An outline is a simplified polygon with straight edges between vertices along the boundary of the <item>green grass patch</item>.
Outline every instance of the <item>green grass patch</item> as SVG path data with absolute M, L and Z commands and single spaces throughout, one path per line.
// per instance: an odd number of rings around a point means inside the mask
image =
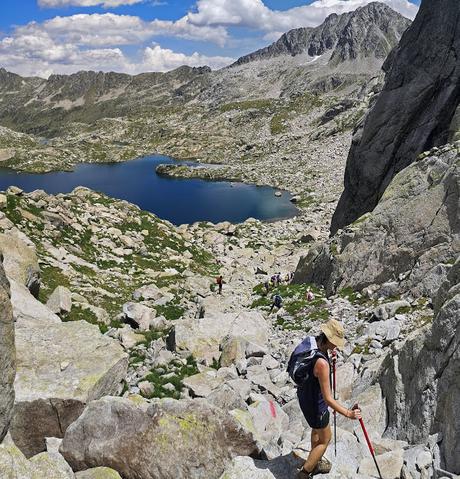
M 178 304 L 174 302 L 171 302 L 165 305 L 155 307 L 158 316 L 162 315 L 168 320 L 174 321 L 182 317 L 185 311 L 183 307 Z
M 69 278 L 58 268 L 53 266 L 47 265 L 40 265 L 41 275 L 41 286 L 39 294 L 39 300 L 45 304 L 49 297 L 56 287 L 61 286 L 70 287 Z
M 369 299 L 361 295 L 361 293 L 354 291 L 352 287 L 345 287 L 339 291 L 338 295 L 343 298 L 348 300 L 349 301 L 353 304 L 364 304 L 370 301 L 369 300 Z
M 270 131 L 272 135 L 275 135 L 280 134 L 286 131 L 287 130 L 287 126 L 286 122 L 288 121 L 289 117 L 289 112 L 287 111 L 281 111 L 283 112 L 276 113 L 272 118 L 270 122 Z
M 15 195 L 7 195 L 7 205 L 5 211 L 5 215 L 15 224 L 19 224 L 23 219 L 21 214 L 18 209 L 21 205 L 20 198 Z
M 242 111 L 255 109 L 258 110 L 271 110 L 274 105 L 274 100 L 268 99 L 257 99 L 253 100 L 249 100 L 240 102 L 234 102 L 221 105 L 220 110 L 222 113 L 230 111 L 237 110 Z
M 318 320 L 326 320 L 329 316 L 329 311 L 321 306 L 325 303 L 323 290 L 313 285 L 307 284 L 283 284 L 275 288 L 270 290 L 267 295 L 264 284 L 254 286 L 253 291 L 256 296 L 251 305 L 251 308 L 259 308 L 268 310 L 273 302 L 272 297 L 278 293 L 283 299 L 283 309 L 290 315 L 289 319 L 277 318 L 277 325 L 283 329 L 296 330 L 305 330 L 309 321 Z M 307 291 L 309 290 L 315 295 L 314 299 L 310 301 L 307 300 Z
M 102 334 L 106 333 L 109 329 L 107 325 L 99 322 L 96 315 L 88 308 L 81 308 L 80 306 L 74 305 L 69 313 L 62 316 L 62 322 L 79 321 L 85 321 L 91 324 L 98 326 Z
M 309 313 L 309 319 L 312 320 L 319 320 L 326 321 L 330 318 L 330 313 L 328 309 L 324 308 L 319 308 Z
M 399 308 L 398 308 L 395 313 L 396 314 L 407 314 L 411 312 L 412 310 L 413 309 L 409 306 L 404 306 Z
M 155 370 L 153 370 L 143 379 L 150 382 L 154 386 L 154 390 L 152 394 L 147 397 L 150 398 L 158 398 L 171 397 L 175 399 L 180 399 L 180 393 L 183 387 L 183 380 L 188 377 L 199 373 L 196 362 L 193 356 L 189 356 L 185 365 L 181 363 L 175 363 L 178 368 L 175 375 L 166 379 L 164 375 Z M 174 392 L 164 388 L 163 386 L 169 383 L 175 387 Z
M 166 332 L 160 331 L 155 331 L 151 330 L 147 331 L 140 331 L 136 330 L 135 332 L 144 336 L 145 340 L 138 344 L 144 344 L 147 346 L 149 346 L 151 342 L 161 338 L 165 336 Z

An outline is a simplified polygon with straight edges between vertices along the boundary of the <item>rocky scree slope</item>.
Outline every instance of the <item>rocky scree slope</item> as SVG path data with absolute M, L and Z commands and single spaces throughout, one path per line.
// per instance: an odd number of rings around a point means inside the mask
M 457 128 L 451 125 L 453 121 L 458 125 L 455 115 L 460 99 L 460 65 L 458 59 L 460 52 L 460 9 L 457 0 L 424 0 L 413 24 L 403 35 L 401 41 L 384 66 L 387 71 L 384 87 L 362 126 L 355 134 L 349 154 L 345 175 L 345 188 L 338 205 L 331 226 L 332 233 L 351 223 L 365 213 L 374 209 L 385 190 L 395 175 L 414 161 L 421 152 L 446 143 Z
M 295 390 L 284 368 L 291 350 L 309 328 L 315 332 L 328 317 L 343 319 L 351 341 L 340 358 L 340 396 L 342 401 L 358 400 L 362 405 L 380 459 L 393 478 L 420 470 L 429 475 L 433 473 L 432 457 L 437 451 L 427 441 L 414 448 L 405 442 L 381 438 L 386 426 L 384 399 L 376 381 L 379 368 L 394 342 L 399 342 L 433 317 L 424 299 L 405 296 L 396 301 L 370 293 L 365 295 L 348 290 L 327 298 L 323 290 L 312 287 L 316 298 L 310 303 L 305 295 L 309 285 L 282 284 L 274 290 L 284 296 L 284 308 L 269 316 L 271 302 L 262 285 L 273 271 L 289 272 L 296 266 L 305 241 L 327 236 L 327 229 L 315 230 L 311 224 L 322 220 L 315 207 L 306 215 L 272 224 L 249 220 L 240 225 L 203 223 L 176 227 L 130 205 L 80 187 L 69 195 L 48 195 L 40 191 L 29 193 L 11 187 L 0 200 L 2 211 L 0 222 L 4 237 L 16 238 L 16 248 L 4 249 L 12 242 L 0 244 L 11 265 L 16 257 L 16 280 L 12 280 L 12 299 L 17 325 L 19 379 L 26 377 L 28 357 L 32 354 L 46 371 L 48 379 L 54 377 L 46 391 L 33 386 L 35 404 L 46 404 L 51 393 L 69 378 L 87 377 L 86 398 L 77 390 L 70 396 L 53 396 L 64 427 L 60 431 L 55 422 L 56 412 L 47 407 L 39 407 L 41 421 L 35 421 L 30 407 L 23 408 L 26 382 L 18 383 L 17 413 L 23 425 L 29 416 L 29 429 L 14 427 L 10 430 L 17 446 L 5 441 L 0 447 L 0 464 L 7 470 L 22 467 L 30 471 L 39 471 L 36 461 L 46 459 L 50 472 L 65 466 L 54 454 L 48 436 L 65 437 L 61 450 L 75 470 L 97 466 L 113 467 L 127 477 L 189 477 L 199 471 L 201 477 L 249 477 L 264 468 L 264 477 L 292 477 L 299 463 L 287 454 L 297 445 L 304 454 L 310 433 L 298 408 Z M 37 356 L 44 339 L 67 325 L 72 330 L 85 332 L 81 340 L 95 345 L 113 339 L 130 357 L 121 398 L 96 395 L 84 361 L 77 361 L 69 347 Z M 343 451 L 330 478 L 372 477 L 373 471 L 355 423 L 344 421 L 338 423 L 339 450 Z M 35 248 L 41 270 L 40 303 L 27 290 L 23 273 L 37 261 L 20 252 Z M 209 288 L 218 272 L 226 278 L 223 295 L 218 295 Z M 106 368 L 102 382 L 108 395 L 119 378 Z M 102 362 L 86 347 L 85 361 Z M 28 460 L 16 449 L 18 445 L 30 455 L 48 449 Z M 190 455 L 171 454 L 171 443 L 179 450 L 190 451 Z M 153 440 L 140 443 L 139 428 Z M 78 335 L 69 336 L 78 354 L 83 345 L 77 347 Z M 248 458 L 250 453 L 270 459 L 265 461 Z M 60 477 L 80 477 L 67 469 Z M 212 442 L 220 445 L 218 449 L 204 446 Z M 161 464 L 150 460 L 162 456 Z M 32 332 L 24 341 L 24 330 Z

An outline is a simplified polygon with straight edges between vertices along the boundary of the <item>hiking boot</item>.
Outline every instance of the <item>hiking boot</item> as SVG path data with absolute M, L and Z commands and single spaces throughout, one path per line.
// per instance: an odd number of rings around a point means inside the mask
M 319 474 L 326 474 L 330 472 L 332 468 L 332 463 L 327 459 L 323 457 L 323 458 L 320 459 L 312 473 L 312 475 Z
M 297 479 L 313 479 L 313 473 L 310 473 L 306 471 L 306 470 L 302 468 L 303 469 L 299 470 L 297 477 Z

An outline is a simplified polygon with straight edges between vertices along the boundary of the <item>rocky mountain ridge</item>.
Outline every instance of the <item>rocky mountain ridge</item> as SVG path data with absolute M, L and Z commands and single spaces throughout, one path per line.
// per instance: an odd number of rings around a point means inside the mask
M 376 58 L 385 59 L 393 48 L 397 45 L 402 34 L 410 25 L 410 21 L 381 2 L 372 2 L 351 12 L 340 15 L 334 14 L 327 17 L 323 24 L 315 28 L 300 28 L 292 30 L 284 34 L 275 42 L 269 46 L 239 58 L 234 65 L 240 65 L 251 62 L 268 59 L 284 55 L 296 56 L 304 53 L 312 58 L 319 57 L 328 52 L 330 56 L 328 63 L 332 66 L 336 66 L 343 62 L 367 58 Z

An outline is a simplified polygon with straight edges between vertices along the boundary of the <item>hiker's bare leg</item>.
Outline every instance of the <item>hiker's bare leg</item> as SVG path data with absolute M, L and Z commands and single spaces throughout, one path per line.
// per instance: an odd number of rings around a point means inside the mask
M 311 434 L 311 449 L 309 450 L 313 450 L 319 443 L 319 435 L 316 429 L 312 429 Z
M 331 429 L 329 425 L 322 429 L 313 429 L 311 438 L 312 440 L 312 449 L 310 452 L 306 462 L 304 464 L 303 469 L 309 472 L 313 471 L 315 467 L 324 454 L 331 439 Z M 316 436 L 317 436 L 319 441 L 315 442 Z

